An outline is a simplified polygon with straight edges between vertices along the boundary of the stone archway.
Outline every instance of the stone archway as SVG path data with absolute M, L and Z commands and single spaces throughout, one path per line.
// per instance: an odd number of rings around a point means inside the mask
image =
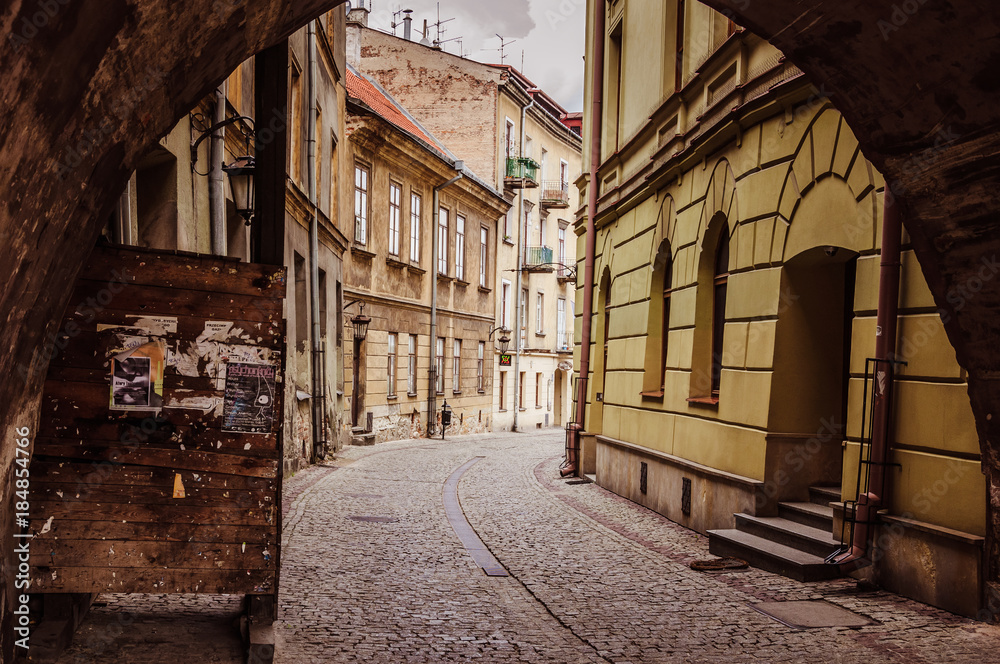
M 987 554 L 991 620 L 1000 611 L 1000 514 L 1000 416 L 1000 359 L 995 321 L 1000 303 L 1000 200 L 994 195 L 1000 186 L 1000 117 L 996 113 L 1000 97 L 1000 16 L 991 0 L 943 0 L 929 4 L 921 0 L 831 0 L 750 2 L 746 0 L 703 0 L 707 4 L 769 40 L 809 76 L 821 96 L 829 98 L 846 119 L 868 160 L 884 175 L 895 197 L 903 200 L 903 220 L 960 364 L 968 371 L 970 397 L 977 424 L 990 497 Z
M 46 344 L 53 342 L 76 276 L 95 241 L 104 219 L 141 156 L 192 107 L 224 79 L 241 61 L 280 41 L 307 22 L 345 0 L 190 0 L 180 3 L 169 0 L 89 0 L 40 2 L 15 0 L 0 10 L 0 29 L 6 42 L 0 52 L 0 98 L 4 99 L 0 129 L 0 284 L 0 364 L 8 378 L 0 384 L 0 469 L 0 499 L 11 506 L 16 430 L 36 431 L 41 386 L 47 366 Z M 0 588 L 0 660 L 11 661 L 14 651 L 12 622 L 14 555 L 4 555 Z M 13 516 L 9 508 L 0 511 L 0 536 L 12 542 Z

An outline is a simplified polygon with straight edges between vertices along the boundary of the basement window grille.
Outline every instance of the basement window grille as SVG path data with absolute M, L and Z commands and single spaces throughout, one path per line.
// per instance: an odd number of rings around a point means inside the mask
M 640 462 L 640 490 L 643 495 L 647 494 L 648 466 L 647 462 Z
M 689 516 L 691 513 L 691 494 L 692 484 L 690 478 L 682 478 L 682 490 L 681 505 L 682 513 Z

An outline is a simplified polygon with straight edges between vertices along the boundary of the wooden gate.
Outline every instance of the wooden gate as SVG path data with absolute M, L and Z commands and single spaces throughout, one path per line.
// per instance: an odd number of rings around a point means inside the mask
M 257 595 L 268 603 L 277 595 L 281 528 L 281 439 L 285 269 L 204 255 L 98 246 L 81 273 L 58 335 L 45 387 L 41 423 L 30 466 L 31 593 L 213 593 Z

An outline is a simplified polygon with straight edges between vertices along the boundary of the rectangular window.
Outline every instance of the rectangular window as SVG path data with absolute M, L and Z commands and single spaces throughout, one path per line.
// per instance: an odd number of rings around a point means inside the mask
M 485 227 L 481 227 L 480 244 L 480 262 L 479 285 L 484 288 L 487 287 L 488 281 L 487 277 L 488 263 L 488 229 Z
M 515 149 L 515 126 L 513 120 L 506 118 L 505 121 L 505 139 L 506 157 L 509 159 L 516 156 Z
M 477 358 L 477 391 L 481 393 L 485 391 L 484 371 L 485 351 L 485 341 L 478 341 Z
M 503 225 L 503 236 L 504 240 L 510 242 L 512 237 L 512 230 L 513 222 L 512 220 L 515 214 L 515 208 L 512 206 L 504 216 Z
M 536 302 L 536 334 L 543 334 L 544 332 L 543 318 L 544 304 L 544 295 L 542 292 L 538 292 Z
M 398 335 L 395 333 L 389 333 L 388 338 L 387 390 L 387 397 L 396 397 L 396 387 L 397 345 Z
M 558 231 L 557 256 L 557 261 L 560 265 L 558 267 L 558 276 L 565 276 L 566 272 L 566 268 L 564 267 L 566 264 L 566 230 L 564 227 L 560 227 Z
M 523 349 L 526 347 L 527 325 L 528 320 L 527 313 L 527 303 L 529 295 L 528 289 L 522 289 L 521 294 L 519 316 L 520 343 L 519 348 Z
M 435 389 L 438 394 L 443 394 L 444 390 L 444 355 L 445 339 L 440 337 L 437 339 L 436 352 L 436 372 L 437 372 Z
M 546 220 L 545 215 L 541 215 L 539 223 L 539 246 L 543 247 L 547 246 L 546 241 Z
M 532 158 L 533 154 L 533 139 L 529 136 L 525 136 L 523 155 L 521 156 L 528 158 Z
M 459 393 L 461 390 L 461 340 L 455 339 L 453 342 L 453 376 L 452 385 L 454 393 Z
M 568 170 L 569 166 L 567 161 L 563 160 L 560 160 L 560 190 L 564 193 L 568 193 L 568 187 L 569 183 L 568 176 L 569 172 Z
M 465 217 L 456 214 L 456 234 L 455 257 L 455 277 L 461 281 L 465 281 Z
M 355 240 L 358 244 L 367 245 L 368 203 L 369 175 L 368 169 L 360 165 L 356 165 L 355 172 Z
M 409 335 L 407 375 L 407 391 L 409 396 L 416 396 L 417 392 L 417 335 Z
M 525 372 L 519 372 L 519 384 L 518 401 L 517 405 L 518 409 L 522 411 L 526 409 L 525 404 L 524 398 L 525 388 Z
M 501 305 L 500 320 L 501 326 L 510 329 L 510 296 L 511 284 L 509 281 L 503 280 L 501 290 Z
M 410 218 L 410 253 L 409 260 L 415 264 L 420 264 L 421 211 L 421 198 L 419 194 L 411 193 Z
M 536 373 L 535 392 L 535 407 L 538 409 L 542 408 L 542 391 L 541 393 L 543 378 L 543 373 Z
M 399 257 L 400 249 L 400 228 L 401 206 L 401 187 L 393 183 L 390 183 L 389 220 L 389 245 L 388 250 L 390 255 Z
M 441 208 L 439 212 L 438 235 L 437 239 L 438 245 L 438 273 L 442 275 L 447 275 L 448 255 L 448 238 L 449 214 L 448 210 Z
M 566 337 L 566 298 L 559 298 L 557 302 L 557 348 L 560 350 L 566 350 L 568 347 L 568 341 Z
M 506 386 L 506 378 L 507 372 L 502 371 L 499 375 L 500 379 L 499 392 L 499 406 L 498 410 L 505 411 L 506 409 L 505 390 Z

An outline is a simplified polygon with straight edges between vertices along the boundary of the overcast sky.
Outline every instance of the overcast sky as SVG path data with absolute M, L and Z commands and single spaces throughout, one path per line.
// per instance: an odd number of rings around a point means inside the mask
M 441 25 L 443 48 L 450 53 L 459 54 L 459 41 L 449 41 L 460 36 L 465 57 L 485 63 L 500 63 L 498 32 L 510 44 L 504 48 L 505 63 L 519 69 L 531 80 L 570 112 L 582 111 L 584 66 L 585 0 L 439 0 L 370 0 L 372 12 L 369 26 L 391 32 L 392 13 L 400 9 L 412 9 L 414 38 L 420 40 L 424 18 L 431 24 L 437 21 L 437 8 L 439 4 L 441 20 L 455 19 Z M 433 41 L 437 36 L 436 30 L 430 27 L 428 37 Z M 396 28 L 396 35 L 403 36 L 402 24 Z M 360 0 L 351 3 L 358 7 Z

